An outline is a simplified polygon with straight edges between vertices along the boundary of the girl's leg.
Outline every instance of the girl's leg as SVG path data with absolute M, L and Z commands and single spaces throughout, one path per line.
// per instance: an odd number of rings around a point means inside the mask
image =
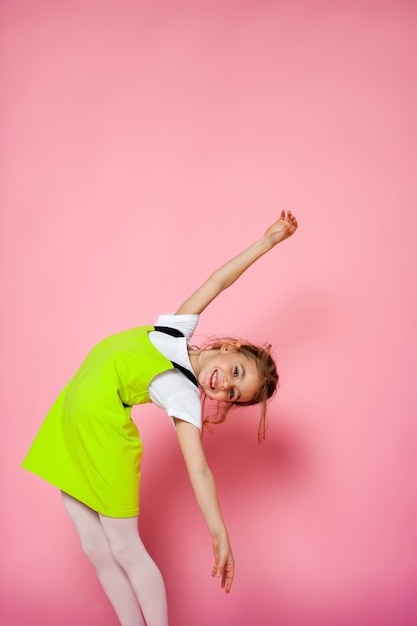
M 110 549 L 108 541 L 97 513 L 79 501 L 62 492 L 63 501 L 67 511 L 77 530 L 80 537 L 82 549 L 95 568 L 98 578 L 118 617 L 122 626 L 146 626 L 132 586 L 126 574 L 114 558 Z
M 114 557 L 126 573 L 134 590 L 146 622 L 147 626 L 168 626 L 168 617 L 165 587 L 162 576 L 158 568 L 146 550 L 139 535 L 137 517 L 121 519 L 107 517 L 100 515 L 101 523 L 110 545 L 111 550 Z

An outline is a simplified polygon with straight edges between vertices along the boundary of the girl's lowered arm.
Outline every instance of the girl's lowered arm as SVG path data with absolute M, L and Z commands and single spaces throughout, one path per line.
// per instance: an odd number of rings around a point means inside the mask
M 271 226 L 260 239 L 256 241 L 250 246 L 216 270 L 177 310 L 175 314 L 194 313 L 200 313 L 225 289 L 234 283 L 253 263 L 270 250 L 278 243 L 291 236 L 295 231 L 297 227 L 297 222 L 294 216 L 289 212 L 282 211 L 280 219 Z
M 207 462 L 202 445 L 199 430 L 193 425 L 182 420 L 175 419 L 177 435 L 188 473 L 197 501 L 212 537 L 215 562 L 211 574 L 221 578 L 221 585 L 226 592 L 230 591 L 234 575 L 234 560 L 225 523 L 223 519 L 218 500 L 214 479 Z

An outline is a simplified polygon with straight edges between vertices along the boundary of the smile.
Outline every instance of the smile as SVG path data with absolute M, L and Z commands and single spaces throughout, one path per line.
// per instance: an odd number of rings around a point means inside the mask
M 215 370 L 212 375 L 210 379 L 210 386 L 212 390 L 215 390 L 217 385 L 218 372 Z

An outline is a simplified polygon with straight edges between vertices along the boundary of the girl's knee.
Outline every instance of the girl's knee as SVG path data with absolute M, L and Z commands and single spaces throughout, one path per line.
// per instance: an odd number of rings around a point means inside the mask
M 137 518 L 122 518 L 122 519 L 102 517 L 102 523 L 109 545 L 113 557 L 122 568 L 126 571 L 136 567 L 138 563 L 141 563 L 149 557 L 145 547 L 140 537 L 137 524 Z
M 133 569 L 135 570 L 137 567 L 142 565 L 151 559 L 146 549 L 139 536 L 134 537 L 118 537 L 111 540 L 109 542 L 110 549 L 113 557 L 122 568 L 127 572 L 129 572 Z
M 90 562 L 97 568 L 109 562 L 113 561 L 113 557 L 107 540 L 103 537 L 98 537 L 93 534 L 88 534 L 80 537 L 82 550 Z
M 133 546 L 123 541 L 115 541 L 110 543 L 110 549 L 113 557 L 124 570 L 129 570 L 132 565 L 137 561 L 139 555 L 138 553 L 137 546 L 133 547 Z

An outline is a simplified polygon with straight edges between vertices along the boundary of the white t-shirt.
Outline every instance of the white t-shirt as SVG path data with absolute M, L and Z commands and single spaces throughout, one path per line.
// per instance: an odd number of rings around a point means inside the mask
M 200 392 L 196 385 L 177 369 L 172 369 L 157 375 L 151 382 L 148 388 L 149 397 L 153 403 L 166 411 L 173 421 L 174 417 L 184 420 L 202 429 L 202 410 Z M 173 337 L 163 332 L 153 331 L 149 333 L 149 338 L 152 344 L 167 358 L 186 368 L 194 374 L 188 355 L 189 341 L 194 332 L 199 320 L 199 314 L 171 315 L 160 315 L 155 325 L 166 326 L 177 329 L 183 333 L 184 337 Z

